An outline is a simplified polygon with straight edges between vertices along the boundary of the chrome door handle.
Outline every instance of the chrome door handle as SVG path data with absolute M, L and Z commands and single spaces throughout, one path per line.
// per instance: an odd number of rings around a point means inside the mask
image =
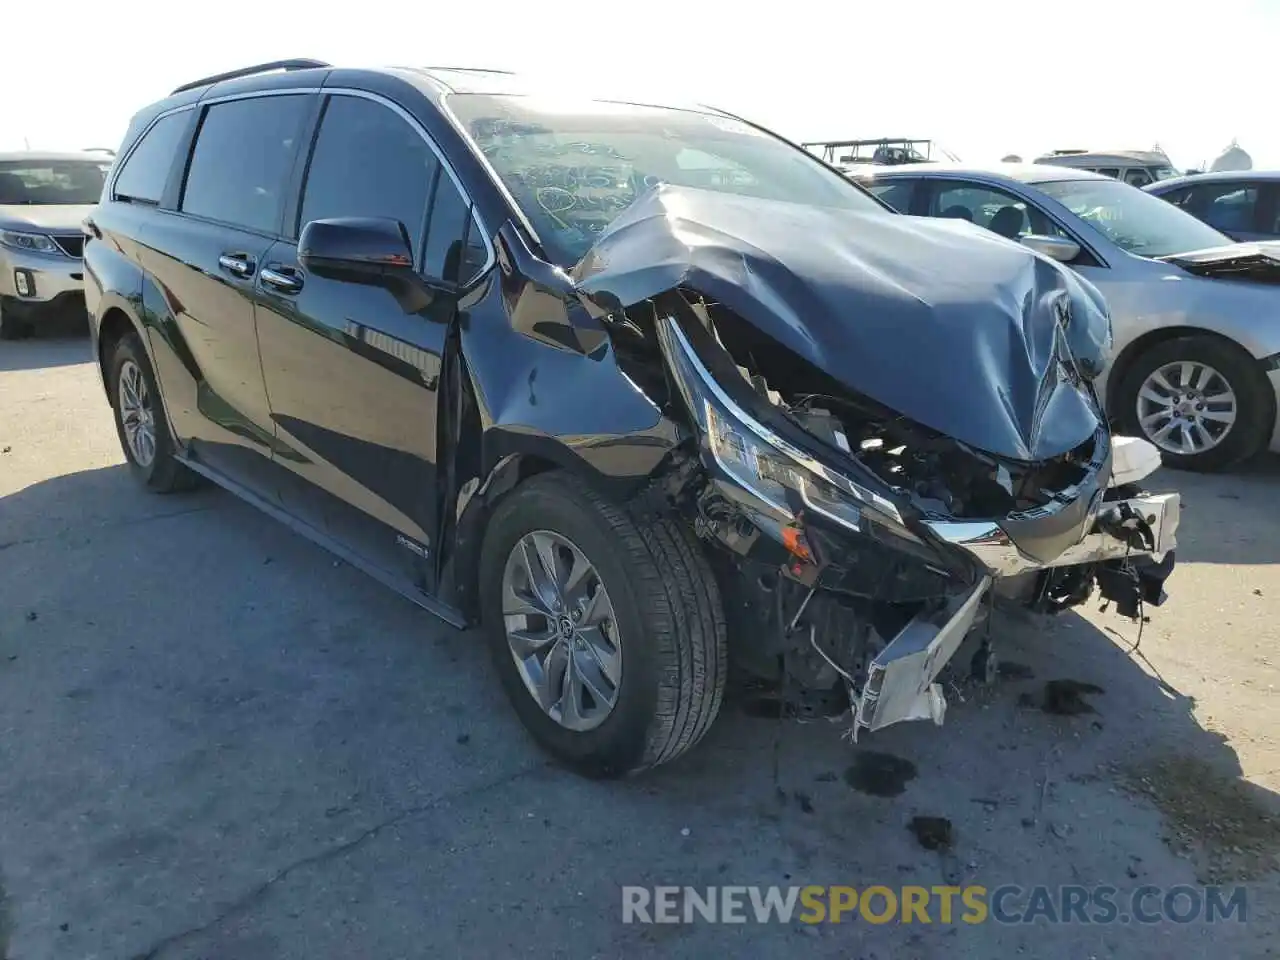
M 224 254 L 219 257 L 218 262 L 220 267 L 235 276 L 243 278 L 251 276 L 254 271 L 254 264 L 253 260 L 243 255 Z
M 293 272 L 285 273 L 272 268 L 268 267 L 261 270 L 260 277 L 263 283 L 282 293 L 294 294 L 300 291 L 303 285 L 302 277 Z

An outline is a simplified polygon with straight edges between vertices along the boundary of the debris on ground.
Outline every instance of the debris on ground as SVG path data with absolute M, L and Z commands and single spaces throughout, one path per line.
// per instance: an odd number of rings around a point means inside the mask
M 1104 688 L 1094 684 L 1068 679 L 1060 679 L 1046 682 L 1043 693 L 1043 699 L 1040 706 L 1045 713 L 1064 716 L 1072 716 L 1096 713 L 1095 709 L 1083 696 L 1104 693 Z
M 1132 792 L 1147 797 L 1164 815 L 1168 829 L 1164 838 L 1171 851 L 1195 861 L 1199 882 L 1210 884 L 1256 880 L 1280 868 L 1280 812 L 1269 809 L 1260 788 L 1243 779 L 1226 776 L 1202 760 L 1189 756 L 1173 755 L 1150 760 L 1121 774 L 1121 783 Z
M 26 620 L 29 622 L 35 622 L 38 618 L 38 613 L 35 611 L 28 611 L 26 615 Z
M 945 817 L 925 816 L 916 816 L 911 819 L 908 828 L 923 848 L 931 851 L 948 849 L 952 846 L 953 834 L 951 821 Z
M 796 800 L 802 812 L 809 814 L 814 813 L 814 808 L 811 797 L 806 793 L 797 790 L 794 794 Z
M 854 789 L 873 796 L 888 797 L 900 795 L 906 788 L 907 783 L 916 778 L 917 770 L 914 764 L 909 761 L 891 754 L 874 751 L 858 752 L 853 763 L 846 771 L 844 777 L 847 784 Z

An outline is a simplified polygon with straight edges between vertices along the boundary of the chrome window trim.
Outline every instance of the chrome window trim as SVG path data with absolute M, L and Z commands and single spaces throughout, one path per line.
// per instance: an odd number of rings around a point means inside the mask
M 441 112 L 488 175 L 492 183 L 507 203 L 508 207 L 523 228 L 529 238 L 545 250 L 545 245 L 533 224 L 492 164 L 469 133 L 463 126 L 448 105 L 448 100 L 455 92 L 451 90 L 441 97 Z M 468 94 L 457 94 L 463 96 Z

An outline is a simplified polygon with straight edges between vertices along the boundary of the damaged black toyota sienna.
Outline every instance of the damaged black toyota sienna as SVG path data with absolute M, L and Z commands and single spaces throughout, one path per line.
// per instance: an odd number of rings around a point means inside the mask
M 1136 485 L 1159 464 L 1148 444 L 1113 439 L 1091 384 L 1109 359 L 1110 321 L 1097 292 L 1052 260 L 964 223 L 900 217 L 817 159 L 763 129 L 718 111 L 538 94 L 502 72 L 410 69 L 353 70 L 302 60 L 271 63 L 187 84 L 135 116 L 98 206 L 86 223 L 86 290 L 97 357 L 126 458 L 138 481 L 160 493 L 212 479 L 458 627 L 478 625 L 516 712 L 542 748 L 584 773 L 619 776 L 674 759 L 704 736 L 720 708 L 731 661 L 744 676 L 797 689 L 823 710 L 848 712 L 854 735 L 913 718 L 942 722 L 946 703 L 936 679 L 969 632 L 999 602 L 1053 614 L 1099 594 L 1130 618 L 1163 600 L 1180 513 L 1177 494 L 1147 495 Z

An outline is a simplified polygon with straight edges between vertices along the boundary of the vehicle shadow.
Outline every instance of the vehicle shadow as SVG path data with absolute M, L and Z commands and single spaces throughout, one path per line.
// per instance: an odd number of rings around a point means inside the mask
M 0 341 L 0 373 L 12 371 L 31 370 L 79 364 L 91 360 L 86 326 L 82 323 L 71 324 L 65 321 L 37 329 L 31 337 L 22 340 Z
M 51 889 L 61 915 L 86 917 L 65 934 L 69 945 L 109 936 L 114 955 L 275 957 L 263 944 L 326 941 L 332 917 L 346 911 L 361 947 L 392 927 L 432 954 L 481 955 L 455 928 L 492 944 L 549 941 L 572 923 L 576 956 L 707 957 L 732 944 L 732 956 L 906 957 L 1089 956 L 1099 929 L 1080 925 L 845 924 L 801 939 L 797 924 L 750 925 L 749 937 L 717 925 L 625 926 L 618 921 L 620 885 L 984 885 L 1135 885 L 1262 881 L 1280 849 L 1280 797 L 1245 780 L 1233 744 L 1199 721 L 1194 700 L 1158 674 L 1143 654 L 1162 660 L 1158 622 L 1133 653 L 1134 624 L 1071 614 L 1031 625 L 1000 613 L 990 627 L 1006 669 L 997 685 L 979 686 L 953 670 L 945 726 L 910 722 L 849 742 L 846 723 L 753 717 L 736 689 L 706 739 L 685 757 L 636 779 L 598 783 L 546 766 L 508 708 L 477 633 L 453 631 L 216 488 L 163 498 L 138 491 L 123 464 L 45 480 L 0 499 L 0 553 L 9 573 L 0 580 L 0 727 L 24 730 L 0 755 L 13 774 L 0 788 L 0 838 L 18 906 Z M 272 895 L 249 894 L 225 928 L 188 904 L 208 864 L 218 863 L 215 901 L 233 903 L 274 874 Z M 1109 926 L 1108 955 L 1145 958 L 1209 955 L 1141 940 L 1151 928 Z M 1179 937 L 1213 932 L 1221 955 L 1254 956 L 1234 938 L 1266 932 L 1256 923 L 1180 929 Z M 917 816 L 948 820 L 947 842 L 928 850 L 909 827 Z M 195 927 L 190 951 L 148 954 L 147 943 Z M 356 954 L 407 956 L 401 945 Z M 1175 597 L 1154 619 L 1178 616 Z M 19 926 L 26 945 L 46 934 Z M 129 919 L 145 903 L 146 930 Z
M 1178 563 L 1249 564 L 1268 564 L 1280 562 L 1280 511 L 1274 508 L 1280 493 L 1280 455 L 1268 454 L 1226 473 L 1206 474 L 1164 469 L 1152 477 L 1146 486 L 1157 492 L 1178 491 L 1183 499 L 1177 551 Z

